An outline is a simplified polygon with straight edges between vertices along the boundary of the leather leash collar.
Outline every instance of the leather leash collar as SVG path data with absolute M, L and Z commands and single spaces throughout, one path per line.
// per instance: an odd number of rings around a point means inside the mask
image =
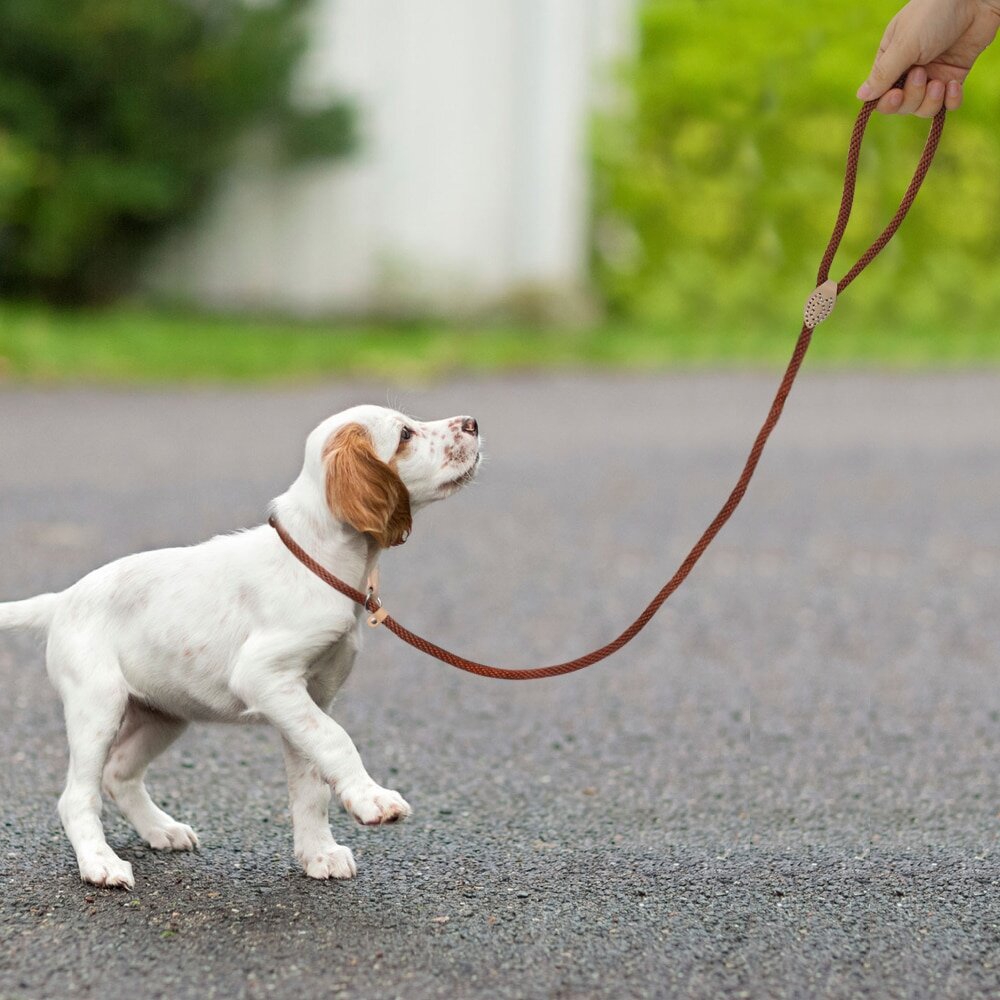
M 878 101 L 864 103 L 857 117 L 849 147 L 842 200 L 834 229 L 820 265 L 815 292 L 810 295 L 804 310 L 804 322 L 789 363 L 766 418 L 752 446 L 744 468 L 726 502 L 673 575 L 634 622 L 621 635 L 603 647 L 565 663 L 523 670 L 501 668 L 475 662 L 450 652 L 409 631 L 385 611 L 377 594 L 377 581 L 370 581 L 365 594 L 340 580 L 309 556 L 272 516 L 269 522 L 290 551 L 310 572 L 369 611 L 368 625 L 382 625 L 413 647 L 452 666 L 480 676 L 508 680 L 529 680 L 563 675 L 597 663 L 619 650 L 638 634 L 685 579 L 742 500 L 769 437 L 777 422 L 811 341 L 813 328 L 829 316 L 839 296 L 888 244 L 911 207 L 935 155 L 945 122 L 944 108 L 935 115 L 923 153 L 899 207 L 884 230 L 839 282 L 829 279 L 829 271 L 850 218 L 856 182 L 858 163 L 864 132 Z

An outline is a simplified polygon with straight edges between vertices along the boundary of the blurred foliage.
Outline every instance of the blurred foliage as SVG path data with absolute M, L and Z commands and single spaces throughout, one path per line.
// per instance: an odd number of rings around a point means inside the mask
M 347 153 L 353 144 L 354 124 L 349 107 L 340 102 L 302 109 L 291 100 L 292 76 L 306 39 L 308 0 L 4 0 L 0 5 L 0 287 L 5 295 L 37 295 L 64 301 L 109 297 L 126 286 L 144 246 L 167 225 L 193 211 L 227 162 L 235 138 L 260 125 L 296 158 Z
M 865 77 L 894 4 L 863 5 L 824 0 L 799 5 L 776 0 L 647 0 L 640 13 L 638 49 L 619 100 L 596 124 L 594 266 L 598 283 L 612 313 L 646 321 L 786 330 L 795 328 L 839 207 L 848 140 L 858 106 L 854 93 Z M 899 235 L 845 297 L 836 318 L 873 330 L 979 325 L 1000 306 L 1000 191 L 995 172 L 1000 156 L 1000 79 L 993 52 L 986 52 L 970 77 L 963 109 L 951 114 L 931 173 Z M 930 124 L 925 119 L 874 116 L 866 135 L 854 214 L 832 275 L 839 278 L 889 221 L 915 168 Z
M 338 377 L 403 382 L 471 373 L 523 372 L 527 370 L 612 370 L 651 371 L 684 368 L 785 367 L 797 327 L 778 336 L 775 328 L 737 329 L 707 325 L 614 322 L 592 327 L 541 327 L 501 324 L 469 326 L 429 322 L 403 324 L 311 322 L 162 310 L 121 303 L 109 307 L 60 309 L 46 305 L 0 302 L 0 387 L 5 379 L 43 381 L 276 381 Z M 882 330 L 831 321 L 830 334 L 815 337 L 809 353 L 808 367 L 912 370 L 1000 366 L 1000 340 L 990 326 L 963 325 L 942 336 L 940 327 L 915 325 L 883 337 Z

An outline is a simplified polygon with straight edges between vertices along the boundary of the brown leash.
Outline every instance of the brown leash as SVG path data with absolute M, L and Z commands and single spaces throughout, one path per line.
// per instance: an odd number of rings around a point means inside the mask
M 295 557 L 323 581 L 369 611 L 368 621 L 371 626 L 383 625 L 403 641 L 425 653 L 462 670 L 485 677 L 508 680 L 532 680 L 563 675 L 593 665 L 621 649 L 641 631 L 685 579 L 742 500 L 769 437 L 777 423 L 808 348 L 814 327 L 830 315 L 837 296 L 871 263 L 892 238 L 911 207 L 935 155 L 943 129 L 946 111 L 942 109 L 934 117 L 923 153 L 899 207 L 889 224 L 841 280 L 829 280 L 829 271 L 850 218 L 862 140 L 877 100 L 863 104 L 851 135 L 842 200 L 835 227 L 818 271 L 817 287 L 806 303 L 803 325 L 789 363 L 768 414 L 754 442 L 742 473 L 726 502 L 674 574 L 632 624 L 614 640 L 600 648 L 565 663 L 523 670 L 499 668 L 475 662 L 450 652 L 409 631 L 384 610 L 372 584 L 367 595 L 340 580 L 310 557 L 272 516 L 269 522 Z

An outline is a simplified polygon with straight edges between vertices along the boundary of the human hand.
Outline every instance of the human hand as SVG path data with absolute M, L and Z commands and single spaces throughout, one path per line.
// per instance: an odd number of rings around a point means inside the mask
M 962 101 L 962 85 L 978 55 L 992 42 L 1000 24 L 1000 0 L 911 0 L 890 22 L 883 37 L 871 74 L 858 92 L 858 98 L 865 101 L 880 99 L 876 110 L 888 114 L 915 114 L 921 117 L 933 117 L 943 106 L 949 110 L 957 109 Z M 892 86 L 906 73 L 905 85 L 901 88 Z

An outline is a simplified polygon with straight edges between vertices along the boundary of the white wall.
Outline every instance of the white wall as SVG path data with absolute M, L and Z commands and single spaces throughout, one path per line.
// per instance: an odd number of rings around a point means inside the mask
M 530 288 L 572 296 L 585 278 L 587 207 L 587 127 L 593 99 L 614 57 L 631 45 L 634 0 L 322 0 L 315 13 L 314 41 L 299 82 L 303 101 L 321 101 L 331 93 L 353 98 L 361 111 L 363 147 L 351 160 L 282 172 L 274 166 L 263 136 L 251 138 L 198 224 L 169 238 L 154 258 L 148 282 L 156 291 L 220 307 L 283 309 L 301 313 L 364 313 L 428 309 L 454 313 L 483 308 Z

